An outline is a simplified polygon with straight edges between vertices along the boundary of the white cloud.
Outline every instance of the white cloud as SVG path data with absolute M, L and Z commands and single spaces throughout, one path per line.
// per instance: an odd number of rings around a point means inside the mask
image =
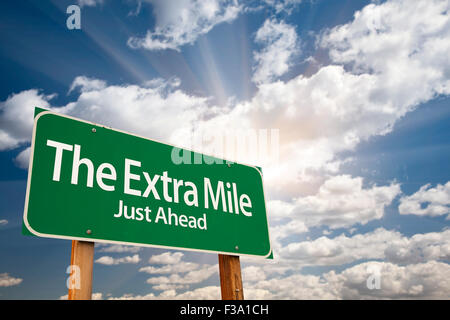
M 4 219 L 0 219 L 0 226 L 4 226 L 4 225 L 8 224 L 8 220 Z
M 93 293 L 92 296 L 92 300 L 102 300 L 103 298 L 103 294 L 101 293 Z
M 292 62 L 293 57 L 299 53 L 299 45 L 296 32 L 294 26 L 287 24 L 283 21 L 279 22 L 274 19 L 267 19 L 262 26 L 257 32 L 255 37 L 255 41 L 263 46 L 262 50 L 253 53 L 256 65 L 252 79 L 257 84 L 270 82 L 287 72 Z
M 187 285 L 174 284 L 160 283 L 162 284 L 152 286 L 152 289 L 160 291 L 171 292 L 175 290 L 181 289 L 185 289 L 189 286 Z
M 78 5 L 81 7 L 85 6 L 89 6 L 93 7 L 98 5 L 102 5 L 104 2 L 104 0 L 77 0 Z
M 90 78 L 85 76 L 78 76 L 73 81 L 68 93 L 70 93 L 76 89 L 76 88 L 80 88 L 81 93 L 82 92 L 87 92 L 91 91 L 104 89 L 106 86 L 106 82 L 101 80 L 95 79 Z
M 150 265 L 151 264 L 163 265 L 158 267 L 150 266 L 143 267 L 139 269 L 139 272 L 143 272 L 154 275 L 164 274 L 168 276 L 155 276 L 148 278 L 146 282 L 151 285 L 154 290 L 164 291 L 160 295 L 170 294 L 168 295 L 173 295 L 177 289 L 185 289 L 192 285 L 198 284 L 208 279 L 213 275 L 218 273 L 218 265 L 201 264 L 190 262 L 182 261 L 183 253 L 181 252 L 165 252 L 161 254 L 152 256 L 149 260 Z
M 265 299 L 409 299 L 441 299 L 450 295 L 450 264 L 433 261 L 405 266 L 400 266 L 391 263 L 370 261 L 348 268 L 339 273 L 331 271 L 320 276 L 296 274 L 285 277 L 280 277 L 247 284 L 243 287 L 249 290 L 260 290 Z M 370 290 L 367 286 L 367 279 L 371 276 L 374 269 L 379 270 L 381 288 Z
M 444 185 L 438 184 L 432 189 L 431 184 L 427 184 L 421 187 L 418 191 L 411 195 L 400 197 L 399 213 L 404 215 L 409 214 L 424 216 L 433 216 L 448 215 L 447 220 L 450 216 L 450 181 Z
M 242 276 L 243 282 L 254 282 L 261 281 L 266 279 L 266 274 L 261 267 L 257 266 L 248 266 L 242 269 Z
M 167 299 L 180 300 L 212 300 L 216 300 L 220 299 L 220 288 L 216 286 L 208 286 L 206 287 L 198 288 L 193 290 L 178 294 L 175 294 L 175 291 L 173 296 L 166 296 Z
M 24 280 L 20 278 L 16 278 L 11 276 L 7 273 L 0 273 L 0 287 L 8 287 L 18 285 Z
M 173 133 L 180 127 L 189 127 L 203 115 L 209 113 L 206 98 L 191 96 L 179 90 L 168 90 L 165 83 L 158 87 L 141 87 L 136 85 L 110 86 L 100 90 L 91 90 L 87 92 L 82 92 L 77 101 L 66 106 L 66 112 L 74 116 L 86 119 L 124 130 L 130 130 L 138 134 L 160 140 L 168 140 Z
M 31 89 L 15 94 L 9 96 L 6 101 L 0 102 L 0 151 L 13 149 L 23 144 L 30 142 L 33 123 L 34 106 L 50 109 L 49 101 L 56 95 L 46 95 L 35 89 Z
M 30 142 L 33 125 L 34 107 L 39 107 L 85 119 L 159 140 L 170 141 L 172 136 L 178 129 L 191 131 L 197 121 L 215 114 L 215 108 L 210 106 L 207 98 L 188 95 L 177 88 L 179 80 L 175 78 L 163 81 L 159 78 L 149 82 L 142 86 L 133 85 L 113 86 L 106 86 L 105 81 L 81 77 L 77 77 L 72 84 L 71 89 L 80 88 L 80 94 L 77 100 L 61 107 L 52 107 L 48 102 L 55 95 L 45 95 L 34 89 L 25 91 L 12 95 L 5 101 L 0 103 L 0 150 L 6 150 L 15 148 Z M 26 168 L 29 160 L 30 150 L 26 149 L 17 156 L 15 162 L 19 167 Z M 158 117 L 153 116 L 158 113 Z
M 107 299 L 114 300 L 148 300 L 152 299 L 175 300 L 216 300 L 220 299 L 220 288 L 216 286 L 206 286 L 208 287 L 203 287 L 181 293 L 177 293 L 175 289 L 169 289 L 164 291 L 158 295 L 151 293 L 144 295 L 140 295 L 126 294 L 120 297 L 111 297 Z
M 321 276 L 312 275 L 294 274 L 288 276 L 267 278 L 262 273 L 260 281 L 244 281 L 244 295 L 246 299 L 276 299 L 292 300 L 315 299 L 440 299 L 450 296 L 450 265 L 445 263 L 433 261 L 424 263 L 401 266 L 391 263 L 372 261 L 350 267 L 339 273 L 332 271 L 326 273 Z M 108 299 L 117 300 L 173 299 L 186 299 L 190 300 L 205 299 L 220 299 L 220 288 L 216 286 L 207 286 L 177 294 L 176 289 L 169 289 L 158 295 L 152 293 L 141 295 L 126 294 L 120 297 L 111 297 Z M 370 290 L 367 286 L 367 279 L 373 274 L 373 270 L 379 271 L 381 285 L 379 289 Z
M 120 297 L 110 297 L 109 300 L 155 300 L 159 299 L 168 300 L 221 300 L 221 289 L 217 286 L 210 286 L 202 287 L 191 290 L 178 293 L 176 290 L 181 288 L 178 286 L 167 286 L 168 289 L 163 291 L 161 294 L 157 295 L 151 293 L 144 295 L 140 295 L 126 294 Z M 244 288 L 245 300 L 253 300 L 270 299 L 273 295 L 267 290 L 262 289 Z
M 98 251 L 99 252 L 103 252 L 122 253 L 127 252 L 134 253 L 139 252 L 142 248 L 143 247 L 123 245 L 113 244 L 109 245 L 101 243 L 96 243 L 96 247 L 100 247 Z
M 160 0 L 146 0 L 153 5 L 153 12 L 156 19 L 156 25 L 154 31 L 148 30 L 145 37 L 130 37 L 127 44 L 132 48 L 142 48 L 150 50 L 162 50 L 169 49 L 178 50 L 181 46 L 194 43 L 198 37 L 207 33 L 215 26 L 221 23 L 233 21 L 239 14 L 242 9 L 237 0 L 184 0 L 175 2 Z
M 270 6 L 274 8 L 276 13 L 285 12 L 288 14 L 291 14 L 293 10 L 294 9 L 303 1 L 301 0 L 264 0 L 265 3 Z
M 92 293 L 91 298 L 93 300 L 102 300 L 103 298 L 103 294 L 98 292 L 94 293 Z M 61 296 L 57 299 L 62 300 L 68 300 L 68 294 Z
M 172 274 L 168 276 L 150 277 L 146 282 L 153 285 L 168 284 L 195 284 L 203 282 L 209 278 L 213 275 L 218 273 L 218 265 L 202 265 L 199 269 L 187 272 L 183 275 L 177 274 Z
M 279 254 L 282 258 L 290 260 L 295 260 L 301 263 L 301 265 L 338 265 L 364 259 L 382 259 L 384 256 L 384 251 L 393 238 L 400 239 L 400 234 L 382 229 L 378 229 L 366 234 L 359 234 L 353 237 L 348 237 L 343 234 L 334 238 L 330 238 L 323 236 L 312 241 L 294 242 L 287 245 L 280 250 Z
M 103 256 L 94 261 L 99 264 L 108 265 L 129 264 L 136 264 L 140 262 L 140 258 L 138 254 L 136 254 L 132 256 L 127 256 L 119 258 L 114 258 L 110 256 Z
M 29 161 L 31 153 L 31 147 L 27 147 L 16 156 L 16 158 L 14 158 L 14 162 L 16 165 L 17 166 L 22 169 L 28 169 L 29 165 Z
M 386 109 L 396 109 L 401 112 L 438 94 L 450 94 L 450 59 L 447 53 L 450 49 L 450 19 L 448 12 L 450 5 L 448 1 L 436 0 L 425 0 L 412 2 L 405 0 L 392 0 L 379 5 L 371 4 L 356 13 L 353 22 L 332 29 L 321 39 L 321 45 L 325 48 L 330 49 L 330 56 L 334 62 L 349 64 L 355 73 L 369 73 L 375 75 L 378 79 L 377 89 L 374 94 L 372 99 L 384 104 Z
M 409 238 L 402 235 L 398 232 L 386 230 L 382 228 L 363 234 L 359 234 L 349 237 L 343 234 L 334 238 L 330 238 L 323 236 L 312 241 L 292 242 L 280 249 L 279 254 L 281 258 L 297 262 L 296 265 L 312 265 L 316 266 L 321 265 L 338 265 L 345 264 L 361 260 L 371 260 L 378 259 L 399 264 L 410 264 L 435 260 L 450 261 L 450 230 L 421 234 L 417 234 Z
M 288 211 L 280 217 L 286 216 L 295 221 L 303 222 L 306 226 L 313 226 L 326 225 L 332 229 L 344 227 L 349 227 L 355 224 L 365 224 L 371 220 L 383 218 L 385 207 L 391 204 L 394 198 L 401 193 L 400 187 L 397 183 L 392 183 L 388 186 L 372 186 L 368 188 L 363 188 L 363 181 L 361 177 L 354 178 L 348 175 L 341 175 L 332 177 L 325 181 L 320 187 L 316 194 L 295 199 L 291 204 L 289 203 L 282 204 Z M 281 202 L 277 201 L 272 203 L 268 207 L 280 207 Z
M 408 238 L 395 231 L 390 231 L 380 228 L 375 231 L 350 237 L 343 235 L 330 239 L 325 237 L 301 243 L 297 251 L 303 251 L 304 255 L 296 253 L 298 260 L 294 263 L 287 264 L 283 259 L 273 263 L 265 261 L 256 265 L 243 266 L 242 272 L 245 299 L 369 299 L 441 298 L 450 295 L 449 287 L 450 265 L 433 260 L 438 259 L 446 260 L 450 259 L 449 230 L 438 233 L 431 233 L 416 235 Z M 216 286 L 207 286 L 189 290 L 191 285 L 199 285 L 218 272 L 218 265 L 204 265 L 196 265 L 197 269 L 188 271 L 171 270 L 168 276 L 151 277 L 147 281 L 159 294 L 151 293 L 144 295 L 127 294 L 110 299 L 220 299 L 220 288 Z M 331 271 L 318 276 L 299 273 L 302 265 L 328 265 L 348 263 L 363 259 L 382 259 L 384 258 L 392 262 L 369 261 L 347 268 L 340 272 Z M 143 268 L 139 271 L 148 272 L 152 274 L 162 270 L 169 272 L 166 268 L 176 268 L 176 265 L 186 263 L 177 258 L 172 260 L 168 254 L 159 258 L 168 263 L 159 268 L 149 269 Z M 381 288 L 370 290 L 367 286 L 367 280 L 373 273 L 375 269 L 380 278 Z M 405 252 L 409 252 L 409 256 L 401 256 Z M 395 263 L 408 263 L 403 266 Z
M 220 289 L 217 287 L 206 287 L 190 290 L 188 290 L 191 286 L 200 284 L 214 275 L 218 274 L 218 265 L 201 264 L 182 261 L 183 253 L 179 252 L 165 252 L 161 254 L 152 256 L 148 263 L 162 265 L 161 267 L 148 266 L 140 268 L 138 272 L 145 272 L 152 275 L 163 274 L 167 274 L 167 276 L 155 276 L 148 278 L 146 282 L 151 285 L 153 290 L 162 291 L 159 295 L 152 293 L 141 295 L 126 294 L 118 298 L 111 297 L 110 299 L 126 300 L 167 299 L 219 299 Z M 177 290 L 186 290 L 182 293 L 177 293 Z
M 345 270 L 339 274 L 332 272 L 325 275 L 326 280 L 338 293 L 340 298 L 346 299 L 440 299 L 450 296 L 450 264 L 431 261 L 426 263 L 399 266 L 391 263 L 381 262 L 369 262 L 361 264 Z M 371 274 L 370 269 L 378 268 L 381 282 L 380 289 L 375 289 L 369 290 L 367 286 L 367 279 Z
M 150 293 L 146 295 L 136 295 L 128 293 L 125 294 L 119 297 L 108 297 L 108 300 L 144 300 L 157 299 L 157 298 L 154 293 Z
M 272 242 L 277 242 L 282 239 L 287 237 L 288 236 L 304 233 L 308 231 L 308 229 L 303 221 L 297 220 L 292 220 L 288 223 L 282 224 L 274 226 L 270 228 L 270 235 Z
M 193 271 L 199 268 L 199 264 L 191 262 L 187 262 L 181 261 L 176 263 L 170 264 L 168 264 L 162 267 L 155 267 L 151 266 L 143 267 L 138 270 L 141 272 L 145 272 L 151 274 L 163 274 L 182 273 L 186 272 Z
M 399 264 L 415 263 L 433 260 L 450 261 L 450 231 L 448 229 L 442 232 L 434 232 L 422 234 L 416 234 L 409 238 L 403 237 L 395 241 L 392 241 L 387 247 L 384 252 L 385 260 Z
M 245 297 L 248 290 L 258 290 L 264 292 L 265 299 L 285 300 L 306 299 L 337 299 L 338 297 L 337 293 L 326 283 L 318 276 L 295 274 L 290 276 L 268 279 L 250 284 L 244 285 L 244 295 Z
M 149 263 L 152 264 L 175 264 L 179 263 L 184 255 L 182 252 L 165 252 L 163 253 L 158 255 L 154 255 L 149 259 Z

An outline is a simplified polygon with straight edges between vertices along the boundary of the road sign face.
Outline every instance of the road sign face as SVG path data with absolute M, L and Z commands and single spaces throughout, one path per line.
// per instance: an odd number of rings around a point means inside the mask
M 229 164 L 225 161 L 168 145 L 135 135 L 48 111 L 42 111 L 35 118 L 23 224 L 32 234 L 45 237 L 174 248 L 238 255 L 269 257 L 271 250 L 261 172 L 256 167 L 234 163 Z

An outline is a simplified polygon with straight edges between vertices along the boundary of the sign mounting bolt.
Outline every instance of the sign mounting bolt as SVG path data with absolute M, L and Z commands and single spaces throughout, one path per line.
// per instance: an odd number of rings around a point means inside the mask
M 95 133 L 96 132 L 96 128 L 92 128 L 92 132 Z
M 239 248 L 236 244 L 235 249 L 235 250 L 239 250 Z
M 92 232 L 92 230 L 88 229 L 87 228 L 86 232 L 89 236 Z

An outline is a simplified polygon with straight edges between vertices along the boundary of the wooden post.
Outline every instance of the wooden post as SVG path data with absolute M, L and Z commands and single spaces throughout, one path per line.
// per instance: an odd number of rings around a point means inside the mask
M 71 262 L 72 269 L 71 270 L 71 276 L 77 277 L 69 288 L 68 295 L 68 300 L 91 300 L 92 292 L 93 265 L 94 251 L 94 242 L 80 241 L 76 240 L 72 241 Z
M 239 256 L 226 255 L 218 254 L 219 264 L 220 278 L 221 292 L 222 300 L 243 300 L 244 298 L 243 290 L 241 273 L 240 262 Z

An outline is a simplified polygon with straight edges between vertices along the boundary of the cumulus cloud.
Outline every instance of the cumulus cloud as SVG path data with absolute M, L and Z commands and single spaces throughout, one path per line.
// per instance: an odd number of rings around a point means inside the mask
M 288 223 L 277 225 L 276 225 L 270 228 L 270 235 L 272 242 L 278 243 L 281 239 L 285 238 L 288 236 L 296 235 L 304 233 L 308 231 L 308 229 L 303 221 L 297 220 L 292 220 Z
M 9 273 L 0 273 L 0 287 L 8 287 L 18 285 L 23 281 L 23 279 L 14 277 L 9 275 Z
M 331 271 L 320 276 L 311 275 L 295 274 L 285 277 L 277 277 L 256 282 L 249 282 L 243 287 L 249 290 L 257 290 L 266 299 L 441 299 L 450 295 L 449 286 L 450 264 L 433 261 L 424 263 L 401 266 L 391 263 L 374 261 L 370 261 L 345 269 L 339 273 Z M 380 278 L 380 289 L 369 289 L 367 282 L 368 278 L 374 274 L 375 269 Z
M 450 262 L 450 231 L 448 229 L 442 232 L 434 232 L 422 234 L 416 234 L 409 238 L 403 237 L 391 242 L 386 248 L 384 252 L 385 260 L 399 264 L 415 263 L 433 260 L 437 260 Z
M 172 264 L 167 264 L 161 267 L 148 266 L 140 268 L 139 271 L 141 272 L 145 272 L 151 274 L 163 274 L 182 273 L 186 272 L 193 271 L 199 268 L 199 264 L 191 262 L 187 262 L 181 261 L 183 262 L 179 262 Z
M 166 298 L 168 299 L 179 300 L 205 300 L 207 299 L 212 300 L 216 300 L 220 299 L 220 288 L 216 286 L 208 286 L 206 287 L 198 288 L 191 291 L 187 291 L 182 293 L 177 294 L 175 291 L 169 292 L 173 294 L 170 294 L 172 295 L 166 294 Z
M 175 290 L 186 289 L 193 285 L 199 284 L 208 279 L 212 276 L 218 273 L 218 265 L 201 264 L 192 262 L 182 261 L 183 253 L 179 252 L 165 252 L 161 254 L 152 256 L 149 260 L 149 263 L 154 265 L 145 266 L 139 269 L 139 272 L 144 272 L 153 276 L 146 280 L 146 282 L 151 285 L 154 290 L 163 291 L 162 296 L 170 295 L 166 298 L 174 298 Z M 153 295 L 148 297 L 143 297 L 143 299 L 148 298 L 156 298 Z M 164 273 L 164 276 L 154 276 L 155 275 L 160 275 Z
M 35 89 L 31 89 L 15 94 L 9 96 L 6 101 L 0 101 L 0 151 L 3 151 L 15 148 L 23 144 L 30 142 L 33 123 L 34 106 L 50 109 L 49 101 L 56 96 L 54 94 L 46 95 Z
M 207 33 L 215 26 L 224 22 L 231 22 L 237 17 L 242 9 L 237 0 L 186 0 L 174 2 L 161 0 L 146 0 L 153 5 L 153 12 L 156 19 L 156 25 L 153 31 L 148 30 L 144 37 L 130 37 L 127 44 L 133 49 L 142 48 L 149 50 L 162 50 L 169 49 L 178 50 L 181 46 L 194 43 L 198 37 Z
M 287 24 L 282 21 L 279 22 L 274 19 L 267 19 L 262 26 L 257 32 L 255 37 L 255 41 L 264 47 L 259 51 L 254 52 L 254 58 L 256 62 L 256 66 L 254 71 L 252 80 L 257 84 L 270 82 L 287 72 L 294 56 L 299 53 L 297 33 L 294 26 Z
M 278 201 L 269 204 L 270 209 L 275 207 L 273 219 L 289 218 L 293 221 L 298 221 L 302 222 L 307 226 L 316 226 L 325 225 L 333 229 L 344 227 L 349 227 L 355 224 L 365 224 L 369 221 L 382 218 L 384 214 L 385 207 L 391 204 L 394 198 L 401 193 L 400 187 L 397 183 L 392 183 L 388 186 L 373 186 L 366 188 L 363 187 L 363 179 L 359 177 L 354 178 L 348 175 L 341 175 L 332 177 L 326 180 L 320 187 L 317 194 L 298 198 L 291 203 L 285 203 Z M 285 236 L 289 236 L 288 232 Z
M 208 108 L 208 98 L 192 96 L 187 94 L 176 88 L 178 83 L 176 79 L 154 81 L 143 86 L 132 85 L 114 86 L 106 86 L 104 81 L 81 76 L 76 78 L 71 85 L 71 90 L 80 89 L 80 94 L 75 102 L 71 102 L 61 107 L 52 107 L 49 102 L 55 95 L 46 95 L 35 89 L 23 91 L 8 97 L 6 101 L 0 102 L 0 151 L 13 149 L 30 143 L 32 133 L 34 108 L 39 107 L 88 120 L 156 139 L 168 141 L 173 133 L 180 127 L 192 128 L 195 122 L 215 112 L 213 108 Z M 16 164 L 22 168 L 28 168 L 30 149 L 25 149 L 15 159 Z
M 435 216 L 448 215 L 447 220 L 450 216 L 450 181 L 444 185 L 438 184 L 435 188 L 431 187 L 431 184 L 427 184 L 421 187 L 418 191 L 411 195 L 400 197 L 399 213 L 404 215 L 409 214 L 424 216 Z
M 16 156 L 16 158 L 14 158 L 14 162 L 16 165 L 18 167 L 22 169 L 28 169 L 29 165 L 29 161 L 31 153 L 31 147 L 27 147 Z
M 99 264 L 108 265 L 129 264 L 136 264 L 140 262 L 140 258 L 138 254 L 136 254 L 132 256 L 127 256 L 119 258 L 114 258 L 110 256 L 103 256 L 94 261 Z
M 151 293 L 144 295 L 125 294 L 125 295 L 118 297 L 111 297 L 107 299 L 114 300 L 148 300 L 152 299 L 175 300 L 216 300 L 220 299 L 220 287 L 214 286 L 206 286 L 189 291 L 177 293 L 175 289 L 164 290 L 161 294 L 157 295 Z
M 114 300 L 156 300 L 160 299 L 167 300 L 221 300 L 221 291 L 220 287 L 216 286 L 206 286 L 183 292 L 177 292 L 178 287 L 174 288 L 170 287 L 169 289 L 165 290 L 159 294 L 151 293 L 144 295 L 125 294 L 119 297 L 111 297 L 107 299 Z M 248 288 L 244 288 L 245 295 L 245 299 L 249 300 L 253 300 L 268 299 L 273 296 L 268 290 L 260 289 Z
M 127 252 L 134 253 L 139 252 L 142 248 L 143 247 L 133 246 L 124 245 L 112 244 L 96 243 L 96 247 L 99 247 L 98 252 L 102 252 L 121 253 Z
M 77 0 L 77 2 L 80 7 L 87 6 L 94 7 L 98 5 L 102 5 L 104 2 L 104 0 Z
M 440 299 L 450 296 L 450 280 L 448 277 L 450 274 L 450 265 L 445 263 L 431 261 L 426 263 L 414 264 L 403 266 L 399 266 L 395 264 L 383 262 L 369 262 L 361 264 L 345 270 L 341 273 L 337 274 L 333 271 L 323 276 L 338 294 L 340 299 Z M 369 289 L 367 285 L 367 279 L 372 274 L 372 270 L 376 270 L 380 277 L 380 289 Z
M 403 112 L 412 106 L 429 99 L 438 94 L 450 94 L 449 74 L 450 68 L 450 59 L 446 53 L 450 50 L 449 34 L 450 30 L 450 22 L 448 12 L 450 4 L 446 1 L 437 0 L 427 1 L 415 1 L 413 5 L 408 0 L 392 0 L 378 5 L 370 4 L 354 14 L 354 20 L 350 23 L 334 28 L 324 35 L 320 42 L 323 47 L 330 50 L 330 58 L 337 63 L 343 63 L 351 67 L 356 74 L 367 73 L 375 75 L 378 79 L 377 90 L 372 99 L 376 100 L 385 105 L 385 109 L 397 109 L 397 112 Z
M 303 1 L 301 0 L 264 0 L 265 3 L 269 6 L 274 8 L 276 13 L 284 12 L 288 14 L 291 14 L 294 9 Z
M 261 281 L 266 279 L 266 272 L 264 272 L 262 268 L 258 266 L 248 266 L 242 269 L 242 277 L 243 281 L 252 282 Z
M 149 259 L 149 263 L 152 264 L 175 264 L 179 263 L 184 255 L 182 252 L 165 252 L 163 253 L 158 255 L 154 255 Z
M 167 92 L 166 85 L 154 87 L 141 87 L 136 85 L 108 86 L 99 90 L 92 89 L 87 92 L 82 92 L 77 101 L 69 104 L 65 107 L 67 113 L 78 117 L 91 120 L 117 128 L 125 130 L 131 130 L 135 133 L 156 139 L 168 139 L 183 123 L 188 126 L 199 120 L 203 114 L 210 112 L 207 108 L 207 98 L 191 96 L 177 89 Z
M 68 93 L 70 93 L 76 89 L 76 88 L 80 88 L 80 92 L 85 92 L 104 89 L 106 86 L 106 82 L 101 80 L 95 79 L 90 78 L 85 76 L 77 76 L 72 83 Z
M 103 298 L 103 294 L 98 292 L 94 293 L 92 293 L 91 298 L 93 300 L 102 300 Z M 68 294 L 62 296 L 61 297 L 60 295 L 59 300 L 68 300 Z
M 364 224 L 372 220 L 382 218 L 384 214 L 384 210 L 400 192 L 400 187 L 397 183 L 392 183 L 388 186 L 373 186 L 369 188 L 363 188 L 362 177 L 353 178 L 347 175 L 343 175 L 333 177 L 325 181 L 316 195 L 299 198 L 295 201 L 294 215 L 298 214 L 307 225 L 327 225 L 331 228 L 347 227 L 357 223 Z
M 281 299 L 285 300 L 322 299 L 440 299 L 450 296 L 450 265 L 440 262 L 433 261 L 405 266 L 400 266 L 392 263 L 375 261 L 370 261 L 347 268 L 340 272 L 331 271 L 319 276 L 314 275 L 294 274 L 286 276 L 279 276 L 268 278 L 263 274 L 259 274 L 261 279 L 252 278 L 244 283 L 244 294 L 247 299 Z M 216 286 L 207 286 L 184 292 L 179 292 L 175 289 L 169 289 L 157 295 L 150 293 L 146 295 L 140 295 L 126 294 L 122 296 L 108 298 L 113 300 L 178 299 L 220 299 L 220 288 Z M 367 281 L 374 273 L 375 269 L 380 280 L 380 289 L 369 289 Z M 248 269 L 248 273 L 256 270 Z
M 180 274 L 176 273 L 168 276 L 160 276 L 148 278 L 146 282 L 153 285 L 168 284 L 195 284 L 203 282 L 209 278 L 213 275 L 218 273 L 218 265 L 202 265 L 199 269 L 190 271 L 184 274 Z
M 312 241 L 292 242 L 280 249 L 279 254 L 283 259 L 291 260 L 295 260 L 297 264 L 304 265 L 338 265 L 350 263 L 361 260 L 371 260 L 378 259 L 399 264 L 411 264 L 435 260 L 450 261 L 450 230 L 421 234 L 417 234 L 409 238 L 404 236 L 396 231 L 391 231 L 383 228 L 379 228 L 373 231 L 363 234 L 359 234 L 349 237 L 343 234 L 334 238 L 320 237 Z

